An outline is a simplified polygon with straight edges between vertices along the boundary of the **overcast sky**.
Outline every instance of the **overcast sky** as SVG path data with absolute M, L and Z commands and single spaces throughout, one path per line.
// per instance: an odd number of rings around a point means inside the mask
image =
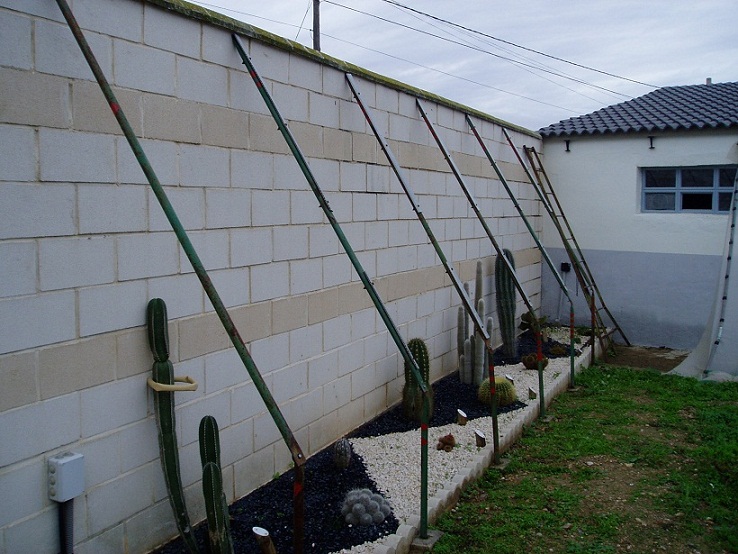
M 324 0 L 320 3 L 322 52 L 534 130 L 570 117 L 583 114 L 648 93 L 656 87 L 704 83 L 708 76 L 714 82 L 738 81 L 738 2 L 734 0 L 474 0 L 396 0 L 400 4 L 484 34 L 480 35 L 409 11 L 384 0 Z M 312 47 L 312 0 L 199 0 L 195 3 Z M 564 63 L 531 51 L 532 50 L 574 63 Z M 597 69 L 600 73 L 579 66 Z

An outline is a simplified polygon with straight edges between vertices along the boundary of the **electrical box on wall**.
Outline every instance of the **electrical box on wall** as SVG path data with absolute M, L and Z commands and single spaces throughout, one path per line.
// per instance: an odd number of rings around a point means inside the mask
M 48 459 L 48 487 L 50 499 L 59 502 L 65 502 L 74 498 L 80 495 L 84 492 L 84 455 L 70 452 L 65 452 Z

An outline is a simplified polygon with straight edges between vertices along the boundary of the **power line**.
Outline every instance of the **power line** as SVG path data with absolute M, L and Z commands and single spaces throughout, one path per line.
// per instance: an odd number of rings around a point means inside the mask
M 381 1 L 444 23 L 486 37 L 495 41 L 501 42 L 548 58 L 584 69 L 602 74 L 611 77 L 627 81 L 656 89 L 660 86 L 646 83 L 626 77 L 618 75 L 577 63 L 527 47 L 485 33 L 444 19 L 418 10 L 392 0 L 381 0 Z
M 631 98 L 631 97 L 610 89 L 584 81 L 580 79 L 564 75 L 551 69 L 538 67 L 528 63 L 494 53 L 479 47 L 445 37 L 426 31 L 373 14 L 329 0 L 323 0 L 323 2 L 330 4 L 398 26 L 448 42 L 513 63 L 514 64 L 539 70 L 587 86 L 611 93 L 626 98 Z

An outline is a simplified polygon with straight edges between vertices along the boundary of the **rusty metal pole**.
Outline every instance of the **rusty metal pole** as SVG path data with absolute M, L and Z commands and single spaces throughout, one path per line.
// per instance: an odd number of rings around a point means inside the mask
M 296 469 L 305 463 L 305 456 L 264 381 L 246 346 L 194 248 L 142 148 L 80 28 L 78 23 L 66 0 L 57 0 L 60 9 L 105 97 L 149 183 L 195 272 L 232 342 L 256 388 L 289 449 Z

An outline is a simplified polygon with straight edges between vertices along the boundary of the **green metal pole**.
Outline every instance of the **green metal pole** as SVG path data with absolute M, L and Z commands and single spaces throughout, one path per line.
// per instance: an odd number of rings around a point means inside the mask
M 127 140 L 149 183 L 203 287 L 242 361 L 247 371 L 290 451 L 295 467 L 305 464 L 305 458 L 301 449 L 278 406 L 261 376 L 238 331 L 177 216 L 144 152 L 82 32 L 66 0 L 57 0 L 60 9 Z
M 382 137 L 361 97 L 352 75 L 346 72 L 346 79 L 355 99 L 396 176 L 437 254 L 462 301 L 475 326 L 475 330 L 482 336 L 490 361 L 490 368 L 492 375 L 494 371 L 492 362 L 493 356 L 493 350 L 490 336 L 475 307 L 471 301 L 454 269 L 450 264 L 432 231 L 412 190 L 406 181 L 400 167 L 399 163 L 395 157 L 387 141 Z M 494 440 L 495 444 L 499 443 L 497 416 L 496 410 L 492 410 Z M 490 391 L 493 400 L 495 395 L 492 387 Z
M 425 383 L 417 363 L 404 342 L 377 292 L 336 219 L 313 174 L 306 160 L 249 57 L 239 37 L 234 33 L 232 37 L 235 46 L 258 90 L 310 186 L 352 264 L 399 350 L 404 361 L 408 363 L 423 395 L 424 406 L 421 418 L 421 517 L 419 535 L 423 538 L 427 538 L 428 519 L 427 514 L 428 480 L 427 474 L 428 424 L 430 415 L 428 408 L 428 393 L 429 383 Z

